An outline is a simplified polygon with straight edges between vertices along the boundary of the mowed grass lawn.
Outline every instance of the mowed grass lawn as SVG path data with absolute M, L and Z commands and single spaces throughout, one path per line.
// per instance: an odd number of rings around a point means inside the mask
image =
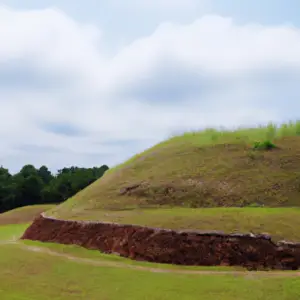
M 30 224 L 29 223 L 27 224 L 16 224 L 4 225 L 0 225 L 0 244 L 4 242 L 9 241 L 13 239 L 18 239 L 23 233 Z
M 69 246 L 31 242 L 20 242 L 20 244 L 2 244 L 7 240 L 21 235 L 28 225 L 23 224 L 0 226 L 0 299 L 14 300 L 83 299 L 93 300 L 104 299 L 110 300 L 119 299 L 131 299 L 136 300 L 151 299 L 186 299 L 229 300 L 233 299 L 258 300 L 291 300 L 300 299 L 300 277 L 277 277 L 259 276 L 254 272 L 245 272 L 244 276 L 229 275 L 189 274 L 163 273 L 126 268 L 126 263 L 153 268 L 153 264 L 129 261 L 125 259 L 110 255 L 106 255 L 74 246 Z M 71 261 L 63 257 L 55 257 L 46 253 L 23 250 L 21 245 L 32 245 L 75 256 L 110 262 L 122 262 L 125 266 L 121 267 L 95 266 L 81 262 Z M 206 268 L 196 268 L 197 269 L 215 270 L 219 268 Z M 163 266 L 167 268 L 186 269 L 186 268 Z M 223 267 L 218 270 L 227 269 Z
M 92 266 L 79 263 L 41 253 L 27 252 L 14 245 L 0 245 L 0 299 L 17 300 L 43 300 L 54 299 L 58 300 L 81 299 L 97 300 L 102 299 L 135 299 L 139 300 L 146 299 L 179 299 L 234 300 L 232 299 L 257 300 L 294 300 L 300 298 L 300 278 L 270 278 L 227 275 L 205 275 L 167 274 L 121 268 L 103 267 Z

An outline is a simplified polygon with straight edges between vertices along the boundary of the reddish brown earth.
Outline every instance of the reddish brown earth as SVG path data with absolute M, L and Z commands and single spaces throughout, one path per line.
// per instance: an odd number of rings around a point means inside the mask
M 268 235 L 239 234 L 225 234 L 221 232 L 178 231 L 129 225 L 123 225 L 111 223 L 90 222 L 62 220 L 47 217 L 43 214 L 34 220 L 33 224 L 26 230 L 21 239 L 25 239 L 66 244 L 75 244 L 90 249 L 96 249 L 106 253 L 113 253 L 136 260 L 182 265 L 214 266 L 219 265 L 241 266 L 251 269 L 298 269 L 300 265 L 300 243 L 289 243 L 282 241 L 275 244 Z

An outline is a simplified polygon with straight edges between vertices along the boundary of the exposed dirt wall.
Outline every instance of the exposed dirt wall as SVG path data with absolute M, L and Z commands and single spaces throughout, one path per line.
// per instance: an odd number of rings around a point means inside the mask
M 113 253 L 133 259 L 161 263 L 184 265 L 201 265 L 205 266 L 222 265 L 241 266 L 253 269 L 269 268 L 274 269 L 297 269 L 300 265 L 300 243 L 288 243 L 283 241 L 276 244 L 271 240 L 270 236 L 264 235 L 242 234 L 225 234 L 220 232 L 178 231 L 144 227 L 132 225 L 123 225 L 111 223 L 106 223 L 60 220 L 48 217 L 43 214 L 33 221 L 33 223 L 23 234 L 22 239 L 36 240 L 44 242 L 52 242 L 66 244 L 75 244 L 90 249 L 96 249 L 106 253 Z

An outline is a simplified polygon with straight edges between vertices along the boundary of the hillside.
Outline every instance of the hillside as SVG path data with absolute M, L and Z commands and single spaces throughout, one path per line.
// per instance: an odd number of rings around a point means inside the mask
M 54 205 L 36 205 L 32 206 L 28 206 L 19 208 L 3 213 L 0 214 L 0 225 L 15 224 L 22 224 L 27 223 L 33 221 L 35 217 L 36 217 L 41 213 L 46 211 L 54 207 Z
M 176 137 L 157 145 L 134 157 L 123 164 L 109 170 L 102 178 L 74 196 L 55 210 L 57 215 L 61 214 L 65 216 L 72 214 L 78 215 L 85 210 L 123 210 L 127 208 L 156 206 L 201 207 L 263 205 L 270 206 L 300 206 L 300 122 L 283 125 L 277 128 L 273 126 L 239 130 L 230 132 L 211 130 L 193 133 L 189 133 Z M 277 148 L 270 150 L 253 150 L 253 146 L 256 141 L 272 140 Z
M 103 177 L 62 204 L 46 213 L 57 218 L 84 220 L 99 220 L 126 224 L 130 223 L 160 227 L 175 228 L 220 230 L 267 231 L 279 237 L 289 236 L 289 223 L 292 217 L 298 219 L 300 211 L 296 208 L 286 209 L 272 209 L 268 207 L 300 207 L 300 122 L 281 125 L 281 127 L 269 126 L 250 129 L 242 129 L 232 132 L 209 130 L 174 137 L 145 151 L 126 162 L 108 171 Z M 276 147 L 270 150 L 254 150 L 253 145 L 257 142 L 268 141 L 272 141 Z M 208 207 L 225 207 L 214 211 L 203 209 Z M 256 207 L 264 206 L 265 209 L 249 208 L 249 206 Z M 241 210 L 233 207 L 247 207 Z M 293 237 L 300 239 L 298 235 Z

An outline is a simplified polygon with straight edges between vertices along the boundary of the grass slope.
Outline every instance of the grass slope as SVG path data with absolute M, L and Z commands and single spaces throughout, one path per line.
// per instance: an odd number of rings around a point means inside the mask
M 245 207 L 249 206 L 282 207 L 286 206 L 295 207 L 300 206 L 300 121 L 279 126 L 272 125 L 249 129 L 239 129 L 235 131 L 219 131 L 210 129 L 205 131 L 188 133 L 174 137 L 151 148 L 135 156 L 126 162 L 106 172 L 103 177 L 62 204 L 49 211 L 49 214 L 60 218 L 75 219 L 116 221 L 174 228 L 203 228 L 232 230 L 232 228 L 244 230 L 262 230 L 281 236 L 276 230 L 282 225 L 286 226 L 289 221 L 289 213 L 293 211 L 293 216 L 299 219 L 297 210 L 272 211 L 268 210 L 222 210 L 214 216 L 207 210 L 196 210 L 191 208 L 212 207 Z M 253 150 L 255 142 L 271 141 L 277 146 L 274 150 Z M 254 227 L 246 226 L 245 216 Z M 278 225 L 275 231 L 271 227 L 274 220 Z M 282 223 L 276 219 L 283 219 Z M 173 208 L 170 210 L 161 208 Z
M 37 216 L 41 213 L 46 211 L 54 207 L 54 205 L 35 205 L 33 206 L 28 206 L 19 208 L 0 214 L 0 225 L 13 224 L 21 224 L 30 222 Z

